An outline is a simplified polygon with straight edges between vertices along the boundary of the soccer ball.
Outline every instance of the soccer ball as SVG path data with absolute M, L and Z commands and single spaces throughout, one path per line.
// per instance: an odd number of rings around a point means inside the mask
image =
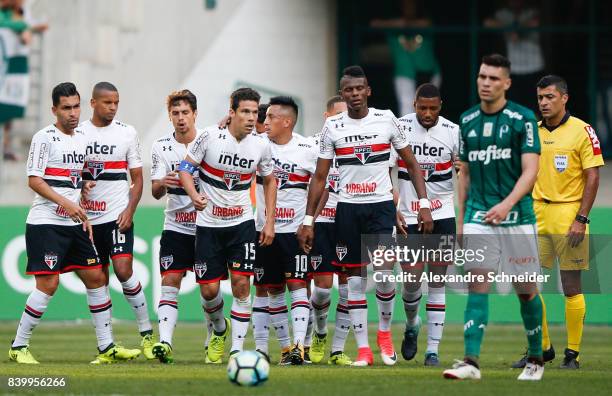
M 244 351 L 238 353 L 230 359 L 227 368 L 228 379 L 233 383 L 242 386 L 256 386 L 262 384 L 268 379 L 269 371 L 269 364 L 263 355 L 255 351 Z

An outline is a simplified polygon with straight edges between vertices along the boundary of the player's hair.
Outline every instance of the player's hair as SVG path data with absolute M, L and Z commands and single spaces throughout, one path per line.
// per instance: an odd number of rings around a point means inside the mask
M 292 110 L 294 114 L 295 119 L 297 120 L 298 114 L 298 107 L 296 103 L 292 97 L 288 96 L 275 96 L 277 97 L 272 97 L 269 104 L 272 105 L 277 105 L 285 107 L 290 107 Z
M 481 63 L 489 66 L 505 68 L 509 73 L 511 69 L 511 62 L 504 56 L 500 54 L 489 54 L 491 55 L 486 55 L 482 57 Z
M 172 106 L 176 106 L 182 101 L 186 102 L 190 106 L 191 110 L 195 112 L 197 109 L 197 99 L 195 95 L 191 91 L 187 89 L 182 89 L 184 90 L 176 91 L 172 92 L 167 98 L 167 108 L 169 112 Z
M 92 97 L 95 98 L 98 96 L 101 91 L 119 92 L 115 85 L 109 82 L 103 81 L 104 82 L 99 82 L 94 85 L 92 92 Z
M 338 95 L 336 95 L 329 98 L 326 104 L 326 108 L 328 112 L 331 111 L 336 103 L 341 103 L 345 102 L 344 98 Z
M 71 82 L 65 82 L 59 84 L 53 88 L 52 93 L 52 100 L 53 106 L 57 106 L 60 102 L 60 98 L 63 97 L 78 96 L 80 100 L 80 95 L 75 85 Z
M 426 83 L 419 86 L 416 91 L 415 97 L 416 99 L 423 98 L 440 98 L 441 96 L 439 88 L 435 85 L 430 83 Z
M 366 78 L 365 72 L 364 71 L 362 67 L 358 65 L 353 65 L 345 68 L 344 68 L 342 73 L 344 78 L 345 77 L 362 78 Z
M 537 88 L 545 88 L 549 86 L 554 85 L 559 92 L 563 95 L 568 94 L 568 86 L 566 80 L 561 77 L 557 75 L 546 75 L 540 79 L 536 85 Z
M 240 101 L 254 101 L 258 103 L 261 97 L 259 93 L 253 89 L 249 88 L 240 88 L 231 93 L 230 97 L 231 101 L 231 109 L 235 111 L 238 109 Z
M 266 114 L 267 110 L 270 105 L 270 104 L 267 103 L 263 103 L 259 105 L 258 110 L 258 116 L 257 123 L 262 124 L 265 122 Z

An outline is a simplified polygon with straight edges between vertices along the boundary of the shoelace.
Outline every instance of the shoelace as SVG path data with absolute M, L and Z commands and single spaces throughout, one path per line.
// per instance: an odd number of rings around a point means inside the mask
M 392 342 L 390 338 L 391 337 L 385 337 L 380 339 L 380 346 L 383 353 L 390 356 L 394 354 L 394 351 Z
M 452 367 L 455 369 L 465 366 L 468 364 L 461 360 L 455 359 L 455 362 Z

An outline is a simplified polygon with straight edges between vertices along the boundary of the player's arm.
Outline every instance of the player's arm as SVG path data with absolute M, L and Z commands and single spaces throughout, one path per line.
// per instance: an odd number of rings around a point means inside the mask
M 583 179 L 585 183 L 580 207 L 577 215 L 588 217 L 594 203 L 597 193 L 599 185 L 599 167 L 591 167 L 583 170 Z M 586 231 L 586 224 L 575 219 L 572 223 L 568 232 L 568 242 L 571 247 L 576 247 L 584 238 Z
M 470 176 L 468 163 L 461 161 L 459 164 L 460 170 L 457 174 L 457 199 L 458 211 L 456 221 L 457 219 L 457 234 L 462 234 L 463 230 L 463 226 L 465 214 L 465 206 L 468 196 L 470 185 Z
M 390 165 L 389 170 L 389 175 L 392 185 L 393 202 L 396 209 L 396 229 L 399 234 L 403 235 L 407 235 L 407 225 L 404 220 L 403 216 L 399 210 L 399 204 L 400 198 L 398 189 L 393 185 L 393 169 L 394 167 Z M 396 162 L 395 159 L 389 163 L 392 164 Z
M 402 160 L 406 163 L 407 171 L 409 173 L 411 181 L 416 191 L 419 200 L 420 206 L 417 220 L 419 225 L 419 230 L 421 230 L 425 233 L 431 233 L 433 230 L 433 221 L 430 209 L 429 208 L 429 201 L 427 197 L 425 182 L 420 167 L 409 146 L 407 146 L 400 149 L 396 149 L 397 153 Z
M 199 194 L 194 185 L 193 173 L 197 171 L 199 165 L 195 160 L 191 158 L 189 154 L 188 154 L 179 166 L 179 175 L 180 183 L 192 201 L 196 210 L 201 211 L 206 207 L 207 199 L 203 196 Z
M 78 223 L 87 221 L 87 216 L 85 210 L 76 203 L 71 201 L 65 197 L 61 195 L 51 188 L 43 178 L 39 176 L 28 176 L 28 186 L 35 192 L 42 197 L 64 208 L 69 217 L 74 221 Z
M 329 197 L 329 191 L 326 187 L 323 191 L 320 199 L 314 214 L 313 216 L 315 220 L 319 216 L 323 209 L 324 209 Z
M 298 240 L 301 248 L 304 252 L 309 253 L 312 247 L 314 236 L 314 215 L 322 196 L 326 186 L 327 177 L 332 164 L 333 159 L 330 159 L 319 157 L 317 161 L 316 169 L 309 185 L 306 210 L 306 216 L 303 225 L 298 232 Z
M 142 167 L 138 167 L 129 169 L 131 183 L 127 208 L 118 216 L 117 222 L 119 230 L 123 232 L 127 230 L 132 225 L 133 217 L 139 202 L 142 196 L 143 186 L 143 176 Z
M 275 215 L 277 192 L 277 183 L 274 175 L 272 173 L 262 177 L 263 181 L 263 185 L 266 217 L 264 225 L 260 234 L 259 242 L 260 246 L 269 246 L 273 241 L 275 234 L 274 226 L 275 222 Z
M 531 192 L 535 184 L 539 168 L 539 154 L 535 153 L 523 153 L 521 156 L 522 172 L 513 189 L 509 195 L 502 201 L 493 207 L 485 214 L 484 221 L 487 223 L 498 224 L 505 219 L 510 211 L 523 197 Z

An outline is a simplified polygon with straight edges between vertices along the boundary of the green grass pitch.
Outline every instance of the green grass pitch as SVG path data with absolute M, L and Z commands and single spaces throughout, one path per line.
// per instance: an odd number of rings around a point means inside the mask
M 561 326 L 551 326 L 551 335 L 558 355 L 553 363 L 547 364 L 543 381 L 539 383 L 523 383 L 516 380 L 519 371 L 508 368 L 511 362 L 519 357 L 526 343 L 522 327 L 515 325 L 490 325 L 486 330 L 481 360 L 483 380 L 476 382 L 444 380 L 441 375 L 443 368 L 449 367 L 455 358 L 461 358 L 463 350 L 462 328 L 458 325 L 447 325 L 440 349 L 442 364 L 441 368 L 426 368 L 422 366 L 426 337 L 424 327 L 419 338 L 419 351 L 416 361 L 406 362 L 402 360 L 394 367 L 383 367 L 375 347 L 375 327 L 370 327 L 370 335 L 375 354 L 375 366 L 371 368 L 351 368 L 316 365 L 297 367 L 277 367 L 278 351 L 275 339 L 271 341 L 273 362 L 269 381 L 259 388 L 240 388 L 228 382 L 225 371 L 226 364 L 216 366 L 204 365 L 203 351 L 204 325 L 192 323 L 178 323 L 174 339 L 174 355 L 176 364 L 163 366 L 156 361 L 146 361 L 142 357 L 135 361 L 106 366 L 92 366 L 88 363 L 95 355 L 95 338 L 92 326 L 88 323 L 79 324 L 47 322 L 43 321 L 35 331 L 31 347 L 34 355 L 42 364 L 38 366 L 24 366 L 8 362 L 7 353 L 17 322 L 0 322 L 0 333 L 5 349 L 0 364 L 0 394 L 51 394 L 220 395 L 306 395 L 310 396 L 337 395 L 466 395 L 492 394 L 535 395 L 555 394 L 566 395 L 585 395 L 609 394 L 612 383 L 612 328 L 605 326 L 585 326 L 581 356 L 582 368 L 578 371 L 563 371 L 558 368 L 565 343 L 565 329 Z M 67 376 L 66 388 L 52 390 L 7 388 L 6 381 L 8 376 Z M 139 343 L 134 323 L 119 323 L 114 326 L 115 339 L 126 346 L 133 347 Z M 396 324 L 393 329 L 395 343 L 399 353 L 403 325 Z M 354 358 L 356 351 L 352 333 L 350 333 L 346 351 Z M 248 340 L 245 349 L 253 349 L 252 340 Z

